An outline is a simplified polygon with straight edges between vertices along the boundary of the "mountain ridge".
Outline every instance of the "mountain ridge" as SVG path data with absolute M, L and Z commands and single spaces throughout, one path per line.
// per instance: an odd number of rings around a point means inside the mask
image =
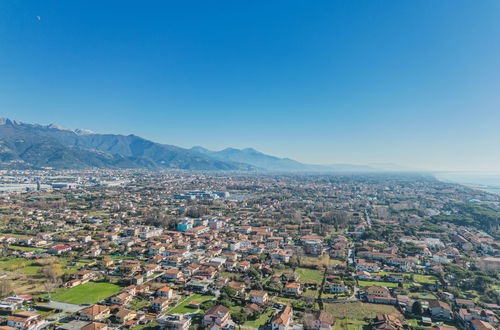
M 200 146 L 186 148 L 154 142 L 132 134 L 127 135 L 115 134 L 101 134 L 83 129 L 70 129 L 54 124 L 45 125 L 25 123 L 7 118 L 0 118 L 0 168 L 45 168 L 68 169 L 103 168 L 117 169 L 127 168 L 206 170 L 266 171 L 285 172 L 364 172 L 383 171 L 382 165 L 373 166 L 344 164 L 326 165 L 314 165 L 302 163 L 289 158 L 282 158 L 266 154 L 250 147 L 240 149 L 229 147 L 216 152 Z M 396 165 L 390 164 L 395 168 L 401 168 Z

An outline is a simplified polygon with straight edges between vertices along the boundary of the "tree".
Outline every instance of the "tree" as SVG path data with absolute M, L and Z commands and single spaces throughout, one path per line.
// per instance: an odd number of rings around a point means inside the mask
M 422 313 L 422 306 L 420 302 L 419 301 L 415 301 L 412 306 L 412 313 L 416 315 L 421 315 Z
M 5 279 L 0 281 L 0 296 L 3 297 L 10 295 L 12 292 L 12 286 L 10 281 Z
M 56 282 L 60 279 L 63 274 L 63 272 L 60 264 L 53 263 L 48 265 L 44 266 L 42 270 L 43 275 L 51 282 L 55 283 Z
M 246 322 L 248 318 L 247 314 L 240 312 L 232 314 L 232 318 L 233 320 L 236 324 L 241 325 Z
M 60 279 L 57 279 L 53 281 L 45 281 L 43 284 L 46 292 L 49 293 L 54 291 L 62 282 Z
M 230 297 L 235 297 L 237 295 L 237 291 L 233 288 L 228 286 L 226 286 L 221 289 L 221 293 L 223 293 Z

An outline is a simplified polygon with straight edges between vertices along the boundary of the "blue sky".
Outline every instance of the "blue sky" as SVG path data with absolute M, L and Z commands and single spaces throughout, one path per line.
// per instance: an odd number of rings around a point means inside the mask
M 199 145 L 212 149 L 230 147 L 253 147 L 263 152 L 318 164 L 349 163 L 394 163 L 422 169 L 500 171 L 500 2 L 496 0 L 385 1 L 40 1 L 0 1 L 0 115 L 28 122 L 55 123 L 71 128 L 86 128 L 97 132 L 135 134 L 160 142 L 187 147 Z

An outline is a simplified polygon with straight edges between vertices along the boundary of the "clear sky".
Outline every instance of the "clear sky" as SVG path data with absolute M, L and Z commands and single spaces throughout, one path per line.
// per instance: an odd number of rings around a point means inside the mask
M 424 169 L 500 171 L 500 0 L 358 1 L 273 1 L 206 1 L 101 1 L 2 0 L 0 4 L 0 116 L 44 124 L 55 123 L 71 128 L 86 128 L 97 132 L 134 134 L 160 142 L 187 147 L 199 145 L 212 149 L 230 147 L 253 147 L 263 152 L 318 164 L 351 163 L 392 163 Z

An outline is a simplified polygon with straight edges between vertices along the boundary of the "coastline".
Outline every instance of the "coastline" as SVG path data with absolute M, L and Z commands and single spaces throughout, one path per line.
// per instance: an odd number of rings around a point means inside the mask
M 500 196 L 500 185 L 488 183 L 486 185 L 484 181 L 488 181 L 489 176 L 493 182 L 500 182 L 500 174 L 491 175 L 468 173 L 463 174 L 461 173 L 453 172 L 451 173 L 433 173 L 433 177 L 437 180 L 443 182 L 457 184 L 464 186 L 468 188 Z M 477 180 L 483 182 L 472 182 Z

